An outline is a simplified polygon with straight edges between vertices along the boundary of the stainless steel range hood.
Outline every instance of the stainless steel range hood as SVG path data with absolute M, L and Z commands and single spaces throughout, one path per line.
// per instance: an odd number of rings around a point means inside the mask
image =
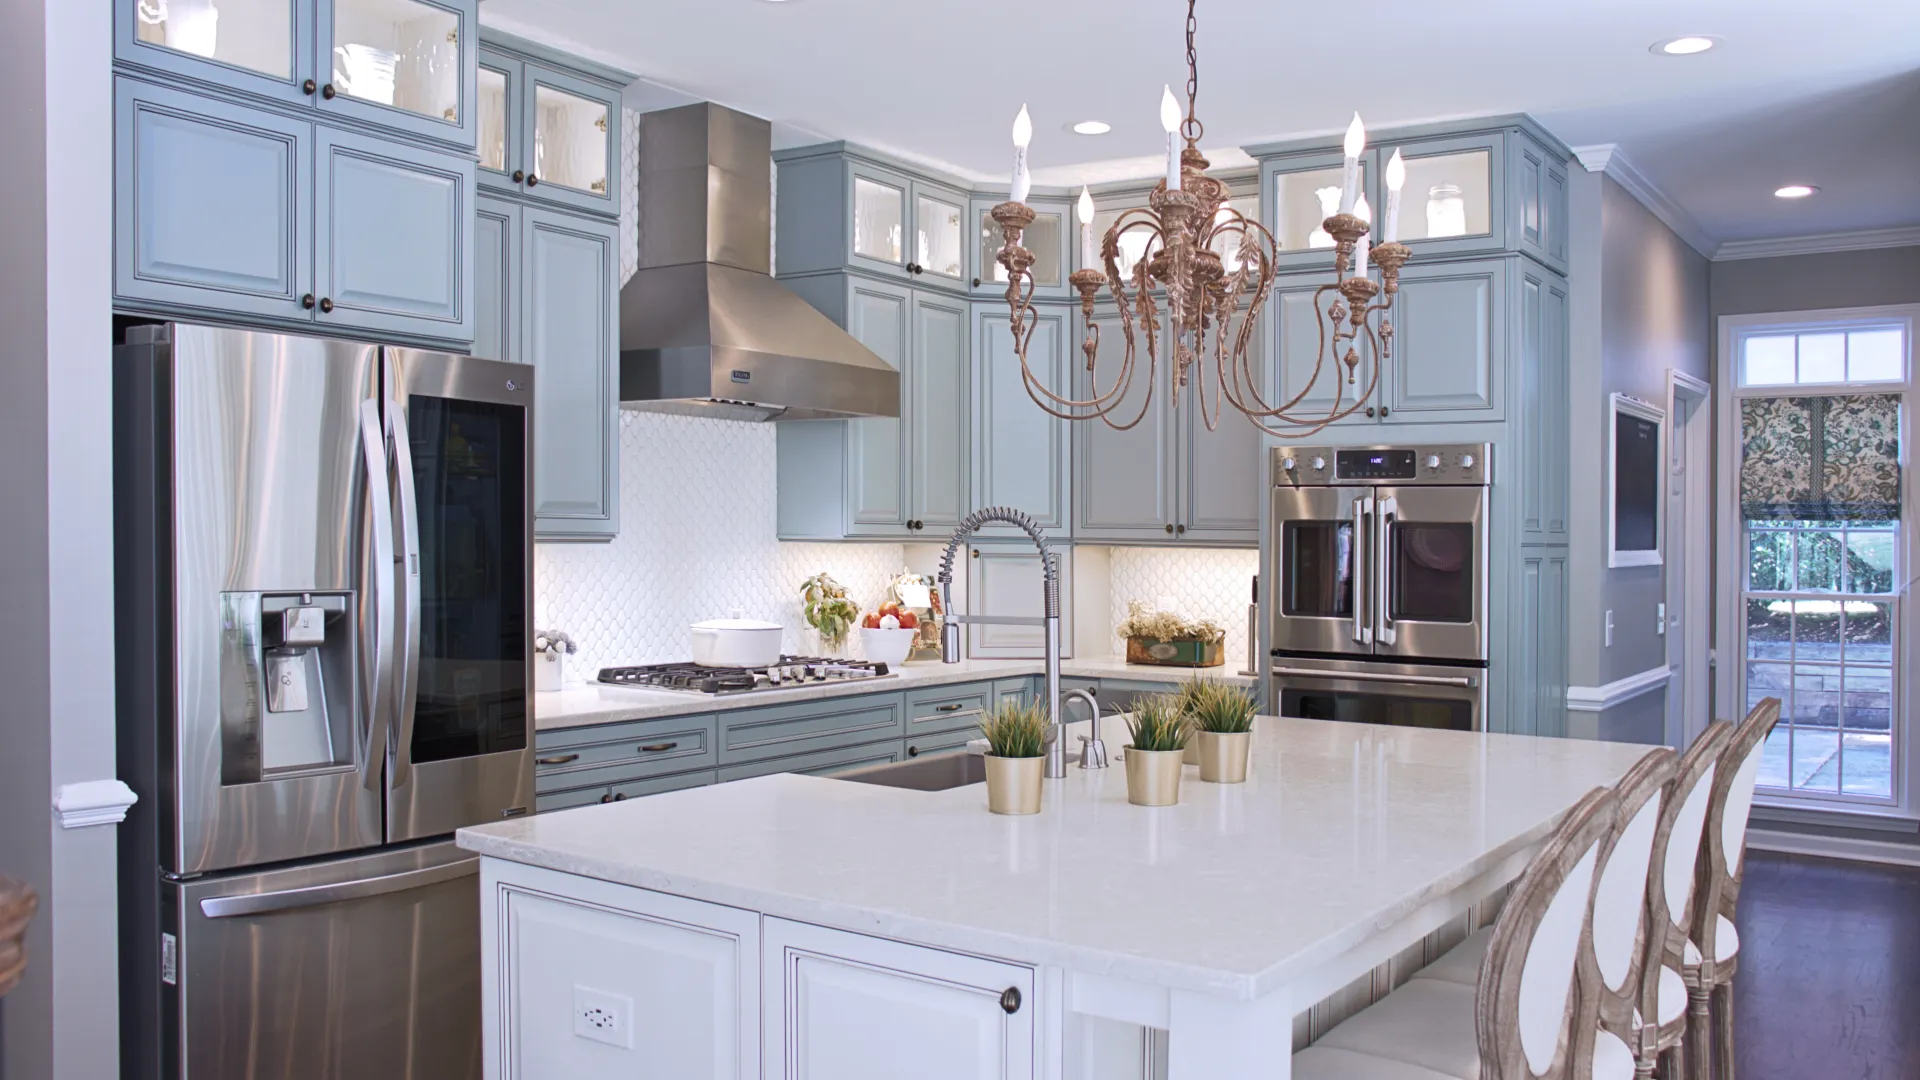
M 639 151 L 639 270 L 620 292 L 622 407 L 757 421 L 899 416 L 900 373 L 817 310 L 770 277 L 771 130 L 769 122 L 707 102 L 643 115 Z

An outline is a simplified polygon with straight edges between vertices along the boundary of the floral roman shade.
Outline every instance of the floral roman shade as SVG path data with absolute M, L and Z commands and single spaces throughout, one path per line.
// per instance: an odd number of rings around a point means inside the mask
M 1895 395 L 1852 395 L 1848 396 L 1748 398 L 1742 401 L 1742 457 L 1740 488 L 1742 515 L 1747 520 L 1847 521 L 1892 521 L 1900 517 L 1899 397 Z

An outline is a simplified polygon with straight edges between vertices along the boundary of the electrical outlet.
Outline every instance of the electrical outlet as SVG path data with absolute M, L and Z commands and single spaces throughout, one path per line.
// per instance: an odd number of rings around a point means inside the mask
M 573 992 L 573 1031 L 576 1036 L 624 1049 L 632 1049 L 632 1002 L 631 998 L 575 985 Z
M 1604 629 L 1604 647 L 1611 648 L 1613 644 L 1614 632 L 1614 613 L 1610 609 L 1605 612 Z
M 1662 603 L 1657 604 L 1657 634 L 1664 636 L 1667 632 L 1667 622 L 1666 605 L 1663 601 Z

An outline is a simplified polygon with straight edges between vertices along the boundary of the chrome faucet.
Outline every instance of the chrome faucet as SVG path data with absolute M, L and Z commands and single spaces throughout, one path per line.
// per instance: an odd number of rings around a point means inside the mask
M 1048 778 L 1062 778 L 1067 774 L 1060 680 L 1060 640 L 1059 565 L 1040 528 L 1027 514 L 1005 506 L 978 510 L 964 518 L 953 533 L 942 556 L 938 577 L 944 621 L 942 631 L 942 660 L 951 665 L 962 660 L 960 624 L 1042 626 L 1045 640 L 1045 694 L 1050 722 L 1044 775 Z M 1014 525 L 1025 531 L 1039 549 L 1043 570 L 1043 615 L 1039 617 L 966 615 L 956 610 L 952 594 L 953 562 L 957 551 L 980 526 L 996 522 Z M 1093 736 L 1082 754 L 1082 768 L 1106 768 L 1105 747 L 1099 742 L 1097 701 L 1083 690 L 1068 695 L 1086 701 L 1093 710 Z

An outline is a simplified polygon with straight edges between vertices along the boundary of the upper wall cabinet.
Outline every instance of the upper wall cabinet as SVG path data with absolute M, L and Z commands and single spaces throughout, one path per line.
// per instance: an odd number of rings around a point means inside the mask
M 117 61 L 170 76 L 312 109 L 319 114 L 468 149 L 474 145 L 476 0 L 211 0 L 115 0 L 115 53 Z
M 778 153 L 776 272 L 782 276 L 852 269 L 913 282 L 917 287 L 967 290 L 975 239 L 970 223 L 968 196 L 957 186 L 848 152 L 843 143 Z
M 1014 346 L 1006 304 L 978 300 L 974 304 L 972 395 L 973 431 L 972 507 L 1008 506 L 1030 515 L 1049 537 L 1065 538 L 1071 534 L 1071 422 L 1051 417 L 1029 395 Z M 1071 336 L 1068 308 L 1057 305 L 1037 309 L 1027 360 L 1039 385 L 1062 396 L 1072 396 L 1073 359 L 1080 356 L 1078 335 Z M 1014 526 L 988 525 L 979 530 L 982 537 L 1025 535 Z
M 619 493 L 618 322 L 617 287 L 619 265 L 617 225 L 530 207 L 522 211 L 518 361 L 531 364 L 537 371 L 534 489 L 537 539 L 608 539 L 618 533 Z
M 1030 271 L 1034 279 L 1034 299 L 1067 299 L 1074 295 L 1067 278 L 1073 269 L 1069 238 L 1078 236 L 1070 200 L 1030 196 L 1027 205 L 1035 211 L 1035 219 L 1023 232 L 1022 243 L 1034 256 Z M 992 208 L 1006 200 L 1001 196 L 974 196 L 971 201 L 971 256 L 970 287 L 978 294 L 1005 297 L 1009 275 L 997 258 L 1006 241 L 1002 227 L 991 216 Z
M 1096 260 L 1090 268 L 1105 272 L 1105 264 L 1097 252 L 1106 235 L 1130 211 L 1148 209 L 1152 186 L 1130 185 L 1095 193 L 1096 211 L 1092 225 L 1096 246 Z M 1123 279 L 1130 281 L 1139 260 L 1158 245 L 1147 229 L 1130 225 L 1118 238 L 1119 253 L 1116 262 Z M 1221 176 L 1229 185 L 1228 207 L 1251 220 L 1262 222 L 1267 220 L 1252 176 Z M 1217 238 L 1211 249 L 1221 256 L 1229 272 L 1237 268 L 1237 237 L 1224 235 Z M 1071 217 L 1072 253 L 1071 270 L 1088 268 L 1081 257 L 1077 217 Z M 1059 295 L 1078 300 L 1078 293 L 1067 287 Z M 1104 286 L 1099 295 L 1104 300 L 1111 300 Z M 1136 214 L 1130 221 L 1141 219 Z
M 481 187 L 612 217 L 620 213 L 617 184 L 620 165 L 621 89 L 612 82 L 565 70 L 494 43 L 491 38 L 480 56 L 477 78 L 478 145 Z

